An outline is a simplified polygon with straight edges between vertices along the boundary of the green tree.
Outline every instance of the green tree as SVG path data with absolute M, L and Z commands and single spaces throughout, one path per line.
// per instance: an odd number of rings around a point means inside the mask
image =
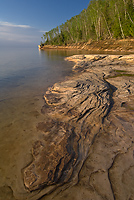
M 73 17 L 69 20 L 68 20 L 63 24 L 47 32 L 43 35 L 43 40 L 44 44 L 59 45 L 64 45 L 72 43 L 77 43 L 83 41 L 87 41 L 90 39 L 94 40 L 98 40 L 110 38 L 119 38 L 134 37 L 134 0 L 90 0 L 88 7 L 88 8 L 83 10 L 80 14 Z

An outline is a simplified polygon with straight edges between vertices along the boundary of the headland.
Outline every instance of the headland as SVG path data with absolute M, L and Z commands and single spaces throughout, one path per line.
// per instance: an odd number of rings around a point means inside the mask
M 72 49 L 77 50 L 75 49 L 82 50 L 86 50 L 91 52 L 95 52 L 99 51 L 104 52 L 125 52 L 134 53 L 134 40 L 133 38 L 129 38 L 127 39 L 122 39 L 118 40 L 114 39 L 109 39 L 96 41 L 90 40 L 87 42 L 83 42 L 68 44 L 63 46 L 49 45 L 38 45 L 39 49 L 68 49 L 66 50 Z

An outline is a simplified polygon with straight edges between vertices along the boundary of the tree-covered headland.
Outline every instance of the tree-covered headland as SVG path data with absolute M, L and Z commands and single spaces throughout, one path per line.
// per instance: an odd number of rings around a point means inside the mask
M 88 7 L 81 12 L 80 14 L 73 17 L 69 20 L 68 20 L 63 24 L 54 28 L 48 32 L 47 32 L 43 35 L 41 44 L 48 45 L 64 45 L 81 42 L 86 42 L 91 39 L 91 40 L 96 41 L 108 39 L 118 39 L 133 38 L 134 36 L 134 0 L 90 0 Z

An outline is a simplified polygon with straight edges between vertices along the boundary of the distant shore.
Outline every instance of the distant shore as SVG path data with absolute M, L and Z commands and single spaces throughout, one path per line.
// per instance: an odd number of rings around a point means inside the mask
M 83 42 L 79 43 L 69 44 L 65 46 L 48 45 L 40 46 L 42 45 L 37 46 L 40 47 L 38 48 L 43 50 L 48 49 L 72 49 L 70 50 L 74 49 L 92 51 L 99 51 L 110 52 L 110 51 L 114 52 L 118 51 L 125 52 L 134 53 L 134 39 L 123 39 L 119 40 L 112 39 L 108 40 L 94 41 Z

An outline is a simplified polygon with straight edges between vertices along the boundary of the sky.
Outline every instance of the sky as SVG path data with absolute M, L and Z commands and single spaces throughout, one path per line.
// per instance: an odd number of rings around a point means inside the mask
M 45 32 L 50 30 L 64 23 L 72 17 L 79 14 L 85 7 L 86 9 L 89 3 L 89 0 L 0 0 L 0 46 L 14 46 L 18 45 L 25 46 L 34 46 L 40 44 L 41 38 Z

